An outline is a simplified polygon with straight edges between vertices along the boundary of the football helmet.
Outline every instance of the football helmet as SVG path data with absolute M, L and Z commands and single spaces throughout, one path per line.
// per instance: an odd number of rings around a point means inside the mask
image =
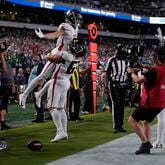
M 65 14 L 65 21 L 70 24 L 74 26 L 75 27 L 79 26 L 77 27 L 81 26 L 83 18 L 79 11 L 75 9 L 74 9 L 67 11 Z
M 77 57 L 81 57 L 85 56 L 87 52 L 87 48 L 85 43 L 79 40 L 73 40 L 70 45 L 69 48 L 70 46 L 70 50 L 73 55 Z

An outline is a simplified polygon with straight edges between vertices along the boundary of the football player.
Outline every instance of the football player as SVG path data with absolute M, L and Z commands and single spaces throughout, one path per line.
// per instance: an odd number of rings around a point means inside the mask
M 41 30 L 40 29 L 36 29 L 35 31 L 36 35 L 40 38 L 49 39 L 54 39 L 58 38 L 57 41 L 56 46 L 51 52 L 51 54 L 59 54 L 59 56 L 62 52 L 63 51 L 68 49 L 68 46 L 74 38 L 77 38 L 78 29 L 82 22 L 82 16 L 79 12 L 78 10 L 73 9 L 66 12 L 65 17 L 65 23 L 61 23 L 57 31 L 50 33 L 43 34 Z M 34 79 L 31 82 L 27 87 L 23 93 L 19 95 L 19 103 L 22 108 L 25 109 L 26 100 L 29 94 L 37 85 L 45 80 L 51 76 L 56 66 L 55 65 L 55 64 L 50 61 L 48 61 L 45 65 L 41 73 Z
M 82 57 L 86 55 L 86 47 L 84 43 L 80 41 L 76 40 L 74 40 L 70 45 L 69 51 L 64 51 L 60 54 L 62 55 L 56 54 L 51 54 L 47 56 L 47 58 L 50 62 L 55 63 L 56 63 L 56 67 L 51 80 L 48 81 L 49 85 L 47 97 L 48 103 L 47 102 L 47 107 L 49 110 L 52 118 L 57 130 L 56 136 L 50 141 L 53 142 L 57 142 L 65 138 L 67 139 L 68 138 L 67 129 L 67 116 L 65 110 L 67 96 L 67 92 L 70 87 L 70 78 L 74 70 L 78 65 L 79 64 Z

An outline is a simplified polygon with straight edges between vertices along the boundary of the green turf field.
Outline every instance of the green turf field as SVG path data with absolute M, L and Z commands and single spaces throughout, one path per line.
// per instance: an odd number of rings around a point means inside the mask
M 128 125 L 127 121 L 128 117 L 133 110 L 130 108 L 125 108 L 125 127 L 128 132 L 126 133 L 116 134 L 112 133 L 112 117 L 110 112 L 99 112 L 95 114 L 91 114 L 82 116 L 85 120 L 77 122 L 68 122 L 68 130 L 69 140 L 64 140 L 58 143 L 52 143 L 48 142 L 55 136 L 55 129 L 54 125 L 52 121 L 47 121 L 43 123 L 39 123 L 35 124 L 30 122 L 34 117 L 34 109 L 32 104 L 27 104 L 27 110 L 23 111 L 20 109 L 18 105 L 14 104 L 9 106 L 9 110 L 7 119 L 7 123 L 13 126 L 14 128 L 4 131 L 0 131 L 0 139 L 7 141 L 8 147 L 6 150 L 0 151 L 0 165 L 43 165 L 47 163 L 77 152 L 91 148 L 97 145 L 102 144 L 125 135 L 131 133 L 131 129 Z M 43 144 L 43 149 L 38 152 L 33 152 L 29 150 L 26 146 L 27 142 L 35 139 L 40 140 Z

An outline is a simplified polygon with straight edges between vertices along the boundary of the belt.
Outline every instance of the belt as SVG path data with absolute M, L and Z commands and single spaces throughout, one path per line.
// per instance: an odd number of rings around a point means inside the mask
M 129 84 L 126 82 L 114 81 L 110 81 L 113 83 L 124 84 Z
M 128 86 L 128 83 L 126 82 L 113 81 L 112 81 L 112 83 L 111 81 L 112 85 L 121 85 L 119 86 L 124 87 Z

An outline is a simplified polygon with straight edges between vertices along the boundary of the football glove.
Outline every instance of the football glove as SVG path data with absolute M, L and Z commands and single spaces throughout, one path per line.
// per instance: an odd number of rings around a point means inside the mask
M 44 36 L 44 35 L 41 30 L 40 28 L 36 29 L 35 30 L 36 35 L 40 38 L 43 38 Z
M 157 29 L 157 31 L 158 33 L 154 35 L 159 39 L 160 43 L 164 43 L 164 35 L 163 37 L 162 32 L 159 26 Z

